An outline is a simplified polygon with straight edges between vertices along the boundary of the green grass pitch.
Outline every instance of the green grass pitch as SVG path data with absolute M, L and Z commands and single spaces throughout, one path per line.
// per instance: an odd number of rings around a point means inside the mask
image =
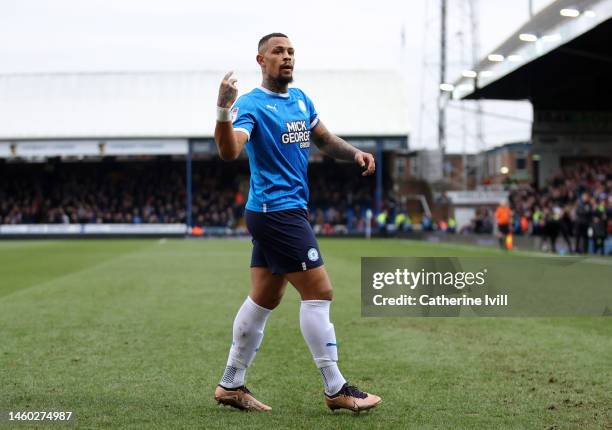
M 346 240 L 321 240 L 320 246 L 336 292 L 331 316 L 337 331 L 341 369 L 350 382 L 384 397 L 380 407 L 368 413 L 333 413 L 324 406 L 320 377 L 299 331 L 299 296 L 291 289 L 269 320 L 262 348 L 248 374 L 247 383 L 257 397 L 274 408 L 269 414 L 246 413 L 218 406 L 211 397 L 226 362 L 233 317 L 248 291 L 251 244 L 246 240 L 126 240 L 0 241 L 0 411 L 73 411 L 77 419 L 72 428 L 192 429 L 359 429 L 363 428 L 422 429 L 612 429 L 612 318 L 361 318 L 360 313 L 360 256 L 471 256 L 499 254 L 498 250 L 397 240 Z M 60 424 L 50 425 L 2 422 L 0 428 L 62 428 Z

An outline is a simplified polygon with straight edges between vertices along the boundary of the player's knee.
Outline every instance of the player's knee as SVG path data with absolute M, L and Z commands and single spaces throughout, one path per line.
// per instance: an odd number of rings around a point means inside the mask
M 318 297 L 317 299 L 320 300 L 326 300 L 331 301 L 333 298 L 333 289 L 331 285 L 326 285 L 319 289 L 317 293 Z
M 315 286 L 305 289 L 298 289 L 302 300 L 326 300 L 331 301 L 333 298 L 333 291 L 331 286 Z
M 269 310 L 274 310 L 280 303 L 283 295 L 276 295 L 260 296 L 262 295 L 255 297 L 254 302 L 258 305 Z
M 278 296 L 270 299 L 265 307 L 271 310 L 275 309 L 280 303 L 282 298 L 282 296 Z

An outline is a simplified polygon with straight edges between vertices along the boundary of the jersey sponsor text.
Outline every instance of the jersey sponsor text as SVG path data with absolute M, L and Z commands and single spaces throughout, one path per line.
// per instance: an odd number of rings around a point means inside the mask
M 305 120 L 298 120 L 296 121 L 287 122 L 286 125 L 288 132 L 283 133 L 281 136 L 281 142 L 284 144 L 300 143 L 300 148 L 308 148 L 310 145 L 310 129 L 309 131 Z

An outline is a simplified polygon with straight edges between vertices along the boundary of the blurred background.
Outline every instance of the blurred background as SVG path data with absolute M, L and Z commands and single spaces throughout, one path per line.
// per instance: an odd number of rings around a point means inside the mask
M 609 80 L 612 58 L 608 42 L 612 26 L 612 0 L 557 0 L 481 1 L 477 0 L 308 2 L 308 7 L 287 6 L 274 2 L 235 1 L 228 5 L 189 1 L 60 1 L 6 0 L 0 3 L 0 23 L 4 35 L 0 44 L 0 238 L 29 237 L 138 236 L 246 236 L 243 213 L 249 185 L 248 159 L 226 164 L 219 159 L 213 139 L 216 93 L 224 72 L 234 69 L 241 94 L 261 84 L 255 57 L 257 41 L 267 33 L 279 31 L 289 35 L 296 50 L 295 84 L 311 96 L 323 122 L 334 132 L 362 150 L 375 153 L 379 167 L 375 178 L 362 178 L 357 167 L 325 158 L 312 146 L 309 174 L 311 187 L 310 218 L 317 234 L 332 236 L 382 235 L 569 253 L 612 253 L 612 85 Z

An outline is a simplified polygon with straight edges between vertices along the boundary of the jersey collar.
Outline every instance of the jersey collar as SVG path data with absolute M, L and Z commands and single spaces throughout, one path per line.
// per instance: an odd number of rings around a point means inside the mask
M 258 89 L 269 95 L 283 97 L 283 98 L 287 98 L 289 97 L 289 93 L 277 93 L 270 90 L 262 86 L 259 86 Z

